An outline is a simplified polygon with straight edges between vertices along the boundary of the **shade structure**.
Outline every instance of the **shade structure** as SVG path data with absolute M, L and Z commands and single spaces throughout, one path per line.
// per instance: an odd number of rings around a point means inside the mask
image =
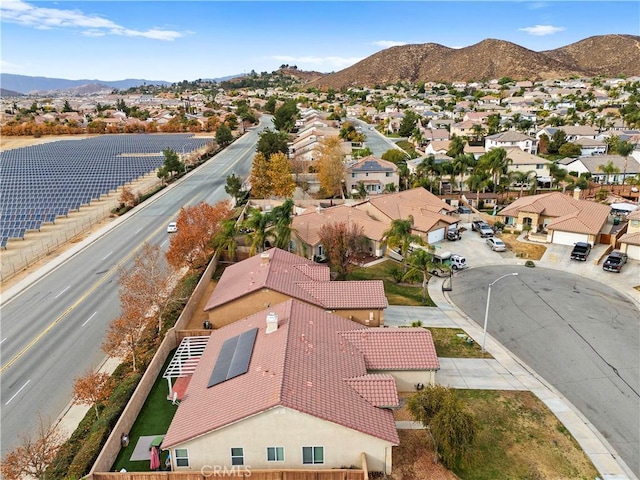
M 151 470 L 155 470 L 159 469 L 160 465 L 160 457 L 158 448 L 154 446 L 154 447 L 151 448 L 150 459 L 150 468 Z

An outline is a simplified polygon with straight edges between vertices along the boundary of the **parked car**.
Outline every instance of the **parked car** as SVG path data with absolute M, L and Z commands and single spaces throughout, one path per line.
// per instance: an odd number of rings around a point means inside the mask
M 502 240 L 492 237 L 488 238 L 487 238 L 486 242 L 490 247 L 493 251 L 499 252 L 503 252 L 507 249 L 506 245 Z
M 484 238 L 489 237 L 493 237 L 494 233 L 493 228 L 487 223 L 480 219 L 474 219 L 472 222 L 472 230 L 480 232 L 480 236 Z
M 459 206 L 457 209 L 457 213 L 462 214 L 469 214 L 473 213 L 471 209 L 469 207 L 463 206 Z
M 436 251 L 432 253 L 432 260 L 434 264 L 434 268 L 429 273 L 435 276 L 449 276 L 451 270 L 455 271 L 467 268 L 466 260 L 463 256 L 446 251 Z
M 454 229 L 450 228 L 447 232 L 447 237 L 446 235 L 447 240 L 452 241 L 460 240 L 461 238 L 461 233 L 459 229 Z
M 177 232 L 177 223 L 175 222 L 170 222 L 167 227 L 167 232 L 169 233 L 173 233 Z
M 621 271 L 622 267 L 627 261 L 628 257 L 627 254 L 622 252 L 618 250 L 613 250 L 609 255 L 605 261 L 603 265 L 603 270 L 613 272 L 619 273 Z
M 569 257 L 573 260 L 586 261 L 591 249 L 591 244 L 584 242 L 577 242 L 574 247 Z

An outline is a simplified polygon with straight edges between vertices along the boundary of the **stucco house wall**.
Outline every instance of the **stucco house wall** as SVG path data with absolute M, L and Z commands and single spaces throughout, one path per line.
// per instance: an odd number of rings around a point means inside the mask
M 381 371 L 371 370 L 370 374 L 389 374 L 393 376 L 396 382 L 398 392 L 416 392 L 416 385 L 421 384 L 427 386 L 431 386 L 435 385 L 435 378 L 436 372 L 432 370 L 403 370 L 399 371 L 393 370 L 389 370 Z
M 326 469 L 356 466 L 361 467 L 361 453 L 365 452 L 369 471 L 380 471 L 390 474 L 392 464 L 391 453 L 392 443 L 282 406 L 278 406 L 171 448 L 171 455 L 173 471 L 191 471 L 198 472 L 206 466 L 232 467 L 231 448 L 243 448 L 244 465 L 257 469 L 283 469 L 288 468 L 305 469 Z M 303 464 L 302 447 L 324 447 L 324 464 Z M 267 461 L 267 447 L 284 447 L 284 461 Z M 189 467 L 177 467 L 176 460 L 179 449 L 187 449 Z

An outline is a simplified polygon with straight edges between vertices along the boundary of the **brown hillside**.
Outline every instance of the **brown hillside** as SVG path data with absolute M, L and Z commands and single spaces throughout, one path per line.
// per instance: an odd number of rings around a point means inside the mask
M 589 38 L 559 49 L 542 52 L 535 52 L 506 41 L 489 39 L 465 48 L 455 49 L 432 43 L 393 47 L 379 52 L 344 70 L 324 76 L 312 83 L 320 87 L 337 89 L 350 86 L 366 86 L 383 85 L 402 81 L 414 83 L 421 81 L 441 81 L 445 82 L 481 80 L 508 77 L 518 80 L 540 80 L 578 76 L 615 76 L 623 74 L 629 76 L 640 75 L 640 37 L 631 35 L 605 35 Z
M 640 36 L 626 35 L 604 35 L 602 36 L 594 36 L 558 49 L 547 51 L 542 53 L 567 65 L 574 65 L 579 69 L 593 76 L 599 75 L 607 77 L 615 77 L 623 74 L 627 76 L 640 76 Z

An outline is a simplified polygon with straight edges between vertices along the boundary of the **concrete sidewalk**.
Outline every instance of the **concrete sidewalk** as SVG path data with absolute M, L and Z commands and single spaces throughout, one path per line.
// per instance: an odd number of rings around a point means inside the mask
M 436 382 L 458 388 L 467 388 L 509 390 L 528 390 L 535 394 L 556 416 L 571 433 L 591 460 L 603 480 L 633 480 L 637 478 L 626 464 L 612 448 L 606 440 L 584 416 L 559 392 L 488 334 L 485 343 L 486 350 L 493 356 L 493 360 L 481 359 L 457 359 L 439 358 L 442 367 L 436 376 Z M 399 310 L 397 317 L 403 314 L 408 321 L 422 320 L 422 326 L 447 327 L 455 326 L 462 329 L 477 342 L 482 340 L 482 328 L 457 308 L 443 291 L 444 278 L 432 277 L 428 285 L 429 295 L 438 308 L 415 307 L 408 310 Z M 437 315 L 431 310 L 439 311 L 440 318 L 435 322 L 430 321 Z M 394 318 L 392 323 L 400 323 L 400 318 Z M 420 314 L 420 308 L 424 309 L 424 315 Z M 397 307 L 403 309 L 410 307 Z

